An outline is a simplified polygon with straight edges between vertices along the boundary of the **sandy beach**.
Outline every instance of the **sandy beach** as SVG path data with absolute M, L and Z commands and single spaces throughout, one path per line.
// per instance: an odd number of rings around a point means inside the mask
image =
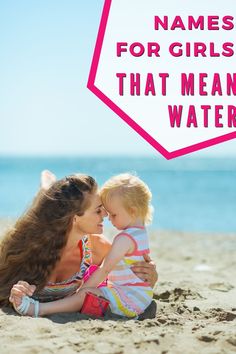
M 0 308 L 0 354 L 13 353 L 96 353 L 133 353 L 216 354 L 227 354 L 236 353 L 236 235 L 182 233 L 167 231 L 150 232 L 151 255 L 157 266 L 159 274 L 159 280 L 155 288 L 155 299 L 157 306 L 156 318 L 140 321 L 111 319 L 108 315 L 104 320 L 90 319 L 79 314 L 60 314 L 45 318 L 20 317 L 10 308 Z M 1 235 L 7 223 L 2 220 L 0 224 Z

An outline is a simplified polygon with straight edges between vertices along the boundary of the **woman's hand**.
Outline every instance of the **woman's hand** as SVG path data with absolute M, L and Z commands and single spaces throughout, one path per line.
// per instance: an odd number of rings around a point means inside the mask
M 24 296 L 32 296 L 36 288 L 36 286 L 35 285 L 31 285 L 28 283 L 24 281 L 19 281 L 15 284 L 14 284 L 12 288 L 10 293 L 9 300 L 13 305 L 15 307 L 17 307 L 21 305 L 23 295 Z
M 131 268 L 135 275 L 142 279 L 142 280 L 151 284 L 149 285 L 153 288 L 155 285 L 158 279 L 158 275 L 155 264 L 148 255 L 144 255 L 144 261 L 138 262 L 134 264 L 136 265 L 131 267 Z

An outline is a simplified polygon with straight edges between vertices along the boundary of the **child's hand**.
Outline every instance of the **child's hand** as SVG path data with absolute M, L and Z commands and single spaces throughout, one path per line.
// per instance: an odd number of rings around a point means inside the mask
M 149 283 L 152 288 L 154 287 L 158 279 L 158 275 L 155 264 L 148 255 L 144 255 L 144 261 L 139 262 L 135 263 L 135 266 L 132 266 L 131 269 L 135 274 L 137 276 L 144 281 Z

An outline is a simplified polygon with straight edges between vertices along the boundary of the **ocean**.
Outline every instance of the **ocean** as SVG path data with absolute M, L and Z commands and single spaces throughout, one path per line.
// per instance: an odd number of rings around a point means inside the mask
M 78 172 L 90 174 L 102 185 L 110 176 L 123 172 L 134 172 L 148 184 L 153 194 L 153 204 L 155 211 L 151 228 L 179 231 L 227 233 L 236 232 L 236 158 L 201 158 L 185 157 L 168 161 L 158 157 L 75 157 L 0 157 L 0 218 L 20 216 L 29 205 L 39 187 L 40 173 L 43 169 L 48 169 L 54 172 L 59 178 Z

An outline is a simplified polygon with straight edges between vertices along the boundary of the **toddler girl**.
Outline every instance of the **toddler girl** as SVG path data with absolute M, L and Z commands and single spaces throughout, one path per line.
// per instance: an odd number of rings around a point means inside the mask
M 145 225 L 151 221 L 151 214 L 152 208 L 150 205 L 152 195 L 147 185 L 137 177 L 129 174 L 122 174 L 112 178 L 106 182 L 101 191 L 101 197 L 103 205 L 108 213 L 110 221 L 118 230 L 123 230 L 114 238 L 111 251 L 105 259 L 102 268 L 105 268 L 108 274 L 107 279 L 107 287 L 101 287 L 100 289 L 104 297 L 110 301 L 110 308 L 113 313 L 129 317 L 135 317 L 144 311 L 152 301 L 153 291 L 149 284 L 140 280 L 130 269 L 130 266 L 143 259 L 143 255 L 149 253 L 148 237 Z M 97 278 L 97 281 L 101 279 Z

